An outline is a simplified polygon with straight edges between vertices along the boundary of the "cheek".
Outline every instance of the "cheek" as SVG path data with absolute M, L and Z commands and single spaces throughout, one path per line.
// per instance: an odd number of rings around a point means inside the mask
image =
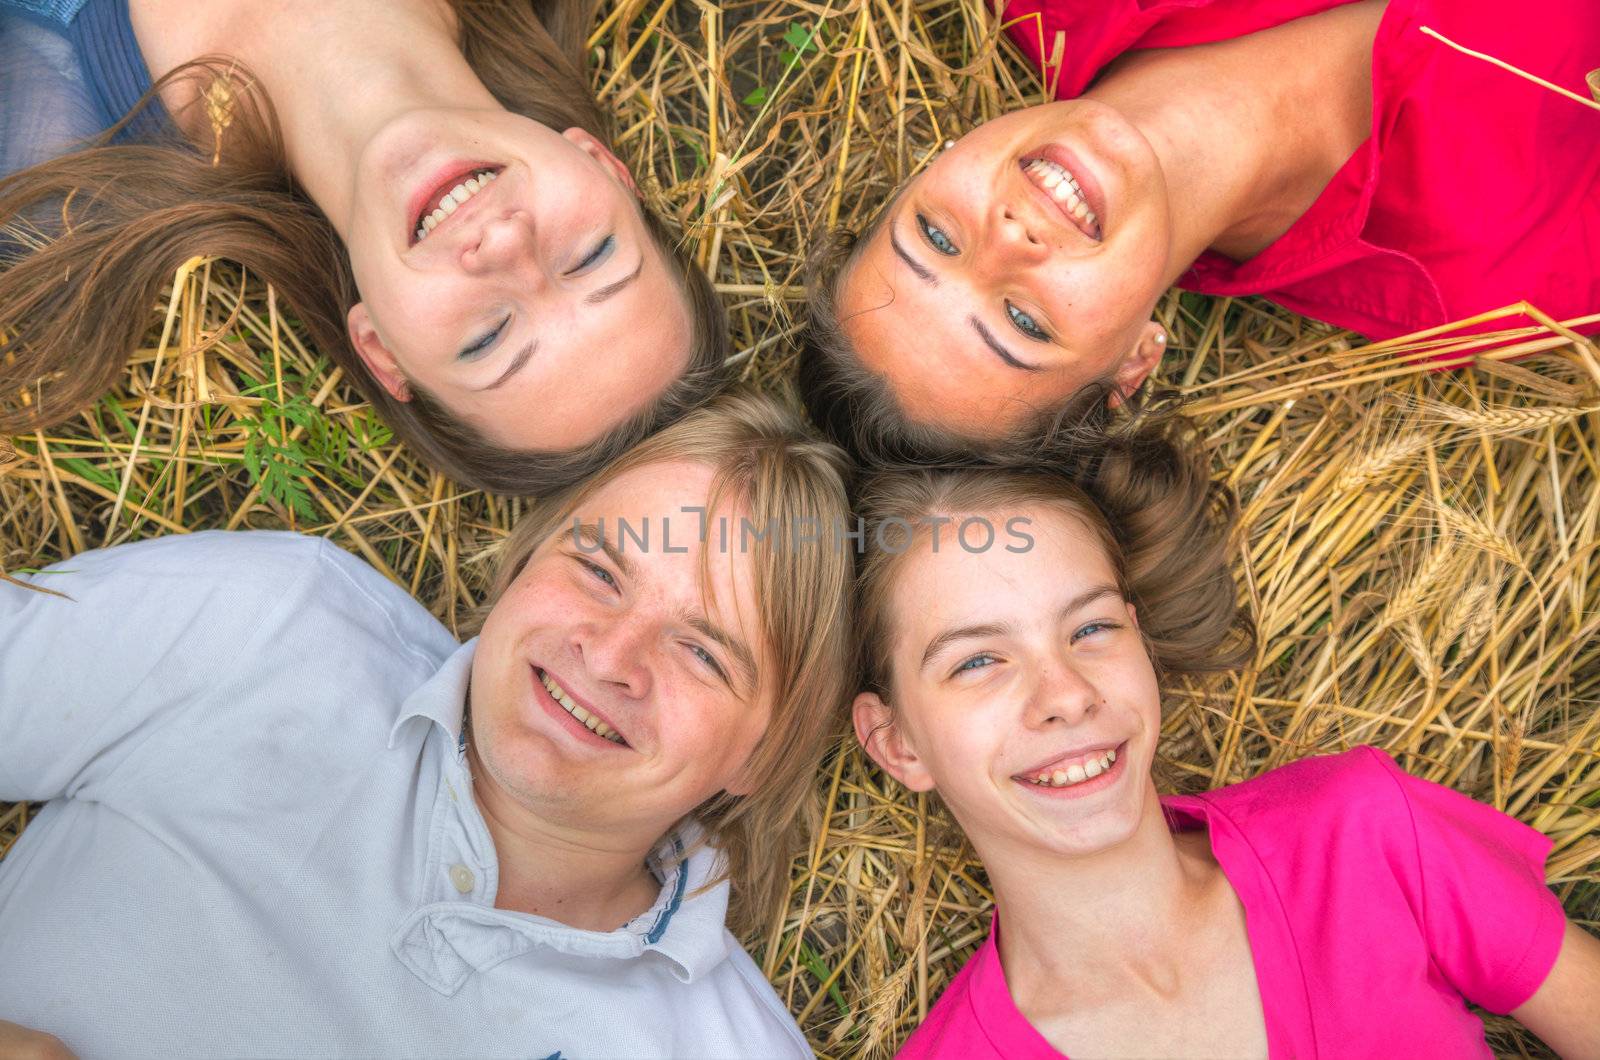
M 988 783 L 985 777 L 994 771 L 1009 728 L 998 710 L 990 709 L 1003 698 L 997 693 L 988 694 L 971 693 L 944 696 L 929 710 L 926 705 L 907 732 L 940 789 L 955 793 Z

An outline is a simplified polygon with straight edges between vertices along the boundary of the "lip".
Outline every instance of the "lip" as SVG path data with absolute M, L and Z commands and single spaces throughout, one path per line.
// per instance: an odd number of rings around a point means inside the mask
M 1025 789 L 1039 796 L 1053 799 L 1070 799 L 1088 797 L 1116 783 L 1121 776 L 1128 758 L 1126 740 L 1119 744 L 1106 743 L 1088 746 L 1057 755 L 1046 761 L 1012 776 L 1013 781 Z M 1035 784 L 1023 778 L 1028 775 L 1034 775 L 1060 762 L 1095 752 L 1113 750 L 1117 751 L 1117 758 L 1110 768 L 1093 778 L 1058 788 Z
M 1064 168 L 1077 180 L 1083 199 L 1096 216 L 1101 236 L 1097 242 L 1103 244 L 1110 226 L 1104 191 L 1096 175 L 1068 147 L 1055 143 L 1049 143 L 1023 154 L 1018 161 L 1019 169 L 1032 159 L 1041 158 Z M 1025 173 L 1022 178 L 1032 190 L 1064 216 L 1075 231 L 1080 231 L 1058 202 L 1027 178 Z
M 416 233 L 423 207 L 435 197 L 459 184 L 474 173 L 483 170 L 503 170 L 504 167 L 488 161 L 476 160 L 452 162 L 435 171 L 430 181 L 417 187 L 408 200 L 406 246 L 415 246 L 418 241 Z M 434 230 L 449 224 L 460 214 L 467 211 L 482 195 L 481 191 L 447 216 Z
M 592 706 L 589 702 L 572 693 L 569 685 L 558 676 L 540 666 L 531 666 L 530 671 L 535 699 L 543 710 L 581 742 L 589 746 L 616 751 L 633 750 L 626 736 L 613 722 L 611 718 Z M 557 702 L 544 686 L 540 676 L 548 672 L 568 693 L 578 705 L 597 717 L 620 736 L 624 742 L 617 744 L 600 736 L 589 729 Z

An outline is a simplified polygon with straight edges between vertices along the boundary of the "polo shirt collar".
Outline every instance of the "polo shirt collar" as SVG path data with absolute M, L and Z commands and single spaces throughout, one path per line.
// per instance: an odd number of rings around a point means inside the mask
M 463 730 L 462 723 L 477 638 L 473 638 L 462 645 L 448 657 L 436 673 L 415 690 L 403 703 L 389 735 L 388 748 L 396 747 L 402 729 L 414 718 L 423 718 L 433 722 L 443 729 L 450 739 L 459 744 Z

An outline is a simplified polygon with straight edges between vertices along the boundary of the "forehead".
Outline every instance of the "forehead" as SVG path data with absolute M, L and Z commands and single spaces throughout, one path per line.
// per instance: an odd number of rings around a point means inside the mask
M 893 621 L 901 643 L 916 642 L 919 652 L 923 631 L 977 621 L 1054 612 L 1058 600 L 1073 597 L 1092 586 L 1118 583 L 1112 561 L 1083 519 L 1057 505 L 1040 504 L 957 515 L 943 528 L 937 552 L 927 531 L 901 559 L 892 587 Z M 975 552 L 963 547 L 955 532 L 966 519 L 984 520 L 993 533 L 992 544 Z M 988 535 L 976 524 L 965 536 L 969 546 L 977 549 Z
M 674 606 L 699 608 L 730 623 L 736 620 L 755 644 L 758 627 L 754 588 L 755 572 L 750 551 L 738 547 L 738 521 L 748 513 L 741 498 L 724 495 L 711 508 L 711 493 L 717 473 L 710 463 L 687 459 L 664 459 L 626 470 L 597 487 L 577 505 L 552 536 L 552 544 L 572 545 L 575 525 L 602 530 L 606 543 L 615 548 L 640 580 L 640 590 L 669 599 Z M 584 542 L 589 551 L 596 551 L 596 543 Z

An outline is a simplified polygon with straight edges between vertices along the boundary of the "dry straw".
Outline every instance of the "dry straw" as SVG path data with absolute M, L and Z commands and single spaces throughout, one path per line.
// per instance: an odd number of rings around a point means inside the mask
M 1255 666 L 1214 686 L 1171 689 L 1162 748 L 1186 788 L 1233 782 L 1298 757 L 1370 742 L 1392 750 L 1406 768 L 1512 812 L 1555 840 L 1548 876 L 1572 915 L 1592 921 L 1600 907 L 1600 660 L 1600 354 L 1558 321 L 1506 311 L 1470 321 L 1488 334 L 1445 328 L 1372 347 L 1259 301 L 1172 295 L 1157 310 L 1172 339 L 1166 377 L 1190 392 L 1218 471 L 1241 494 L 1241 589 L 1263 635 Z M 858 224 L 948 138 L 993 115 L 1042 98 L 1041 80 L 1000 40 L 984 4 L 951 0 L 854 0 L 838 5 L 619 0 L 604 6 L 592 40 L 597 85 L 648 194 L 678 221 L 727 300 L 742 374 L 766 384 L 791 370 L 805 236 L 826 220 Z M 520 502 L 462 491 L 392 445 L 350 388 L 300 338 L 266 291 L 226 262 L 193 261 L 176 277 L 118 391 L 72 423 L 0 445 L 0 571 L 24 571 L 99 545 L 206 528 L 289 527 L 330 537 L 414 593 L 449 626 L 478 600 L 491 552 L 520 514 Z M 944 845 L 929 806 L 870 769 L 847 740 L 817 776 L 830 805 L 825 828 L 796 860 L 791 903 L 750 946 L 823 1056 L 887 1055 L 919 1019 L 986 931 L 989 888 L 971 858 Z M 1541 1047 L 1500 1020 L 1491 1027 L 1503 1055 L 1539 1054 Z M 0 851 L 22 830 L 29 810 L 0 807 Z

